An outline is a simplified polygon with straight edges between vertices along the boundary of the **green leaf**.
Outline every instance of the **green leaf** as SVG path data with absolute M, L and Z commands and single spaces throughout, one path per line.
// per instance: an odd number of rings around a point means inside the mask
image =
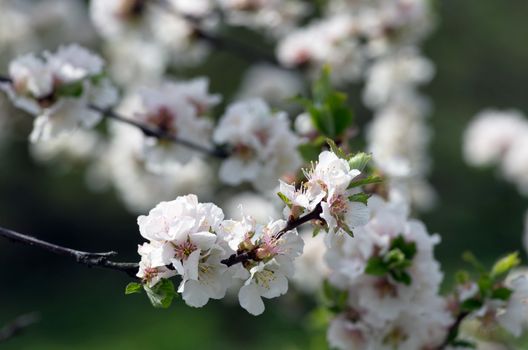
M 335 140 L 329 139 L 331 138 L 326 138 L 326 141 L 330 148 L 332 152 L 338 156 L 340 158 L 345 159 L 349 158 L 347 156 L 342 149 L 338 147 L 334 141 Z
M 363 171 L 369 162 L 372 158 L 372 155 L 363 152 L 359 152 L 349 158 L 348 161 L 349 164 L 351 169 L 356 169 L 358 170 Z
M 464 284 L 470 281 L 471 280 L 470 276 L 468 272 L 464 270 L 460 270 L 456 272 L 455 276 L 455 280 L 457 284 Z
M 465 261 L 470 264 L 476 269 L 482 273 L 486 273 L 486 269 L 474 255 L 472 252 L 468 251 L 467 251 L 463 253 L 462 258 Z
M 140 293 L 142 289 L 142 284 L 140 283 L 132 282 L 128 284 L 125 289 L 125 295 L 133 294 L 136 293 Z
M 102 73 L 94 75 L 93 74 L 90 78 L 90 81 L 95 85 L 99 85 L 100 82 L 105 78 L 106 78 L 106 74 L 107 73 L 103 72 Z
M 484 296 L 486 296 L 490 294 L 493 284 L 492 280 L 488 274 L 484 274 L 478 278 L 477 284 L 479 288 L 480 293 Z
M 353 238 L 354 237 L 354 233 L 346 223 L 342 222 L 340 222 L 339 225 L 340 228 L 344 231 L 351 237 Z
M 326 330 L 330 321 L 335 317 L 327 308 L 323 307 L 318 307 L 310 312 L 307 319 L 309 328 L 312 330 Z
M 346 129 L 352 125 L 353 121 L 353 114 L 349 106 L 347 106 L 347 98 L 346 94 L 339 92 L 334 92 L 333 94 L 329 95 L 326 102 L 331 112 L 333 123 L 334 128 L 334 132 L 336 136 L 342 135 L 346 130 Z
M 505 287 L 499 287 L 492 291 L 491 298 L 493 299 L 497 299 L 506 301 L 510 299 L 511 295 L 513 292 L 513 290 Z
M 453 340 L 453 341 L 449 343 L 454 347 L 476 349 L 476 345 L 472 342 L 464 340 Z
M 349 200 L 353 202 L 360 202 L 366 205 L 367 205 L 368 200 L 371 196 L 371 194 L 369 194 L 361 192 L 362 193 L 357 193 L 353 195 L 348 197 Z
M 297 101 L 304 106 L 309 115 L 314 126 L 321 134 L 333 138 L 339 137 L 345 132 L 347 128 L 351 126 L 353 122 L 353 115 L 352 111 L 347 105 L 347 98 L 346 94 L 337 91 L 332 87 L 330 75 L 330 68 L 326 65 L 322 71 L 320 77 L 316 80 L 312 86 L 312 97 L 313 101 L 297 97 Z
M 290 199 L 285 195 L 281 192 L 278 192 L 277 194 L 282 201 L 290 208 L 292 207 L 292 203 Z
M 151 288 L 146 285 L 143 286 L 152 305 L 157 308 L 168 308 L 171 304 L 173 299 L 176 295 L 175 289 L 172 281 L 168 279 L 163 279 L 157 284 Z
M 363 186 L 369 184 L 379 183 L 383 182 L 383 181 L 382 177 L 372 175 L 367 177 L 352 181 L 350 183 L 348 187 L 350 190 L 350 188 L 354 188 L 359 186 Z
M 348 299 L 348 293 L 345 289 L 344 291 L 337 288 L 330 284 L 328 280 L 323 281 L 323 295 L 324 301 L 329 310 L 336 313 L 341 312 L 346 308 L 346 304 Z
M 391 248 L 391 250 L 395 249 L 399 249 L 405 255 L 406 259 L 411 260 L 413 259 L 415 255 L 417 250 L 415 242 L 407 242 L 402 235 L 399 235 L 399 236 L 392 240 L 390 248 Z
M 476 298 L 472 298 L 464 301 L 460 306 L 463 311 L 471 312 L 480 309 L 483 305 L 482 301 Z
M 84 89 L 82 81 L 77 81 L 66 84 L 60 85 L 56 88 L 56 92 L 58 96 L 67 97 L 80 97 L 82 94 Z
M 298 146 L 298 150 L 302 157 L 306 162 L 317 161 L 318 157 L 321 152 L 321 147 L 313 143 L 306 143 Z
M 402 270 L 410 266 L 411 264 L 411 260 L 406 259 L 406 258 L 405 254 L 398 248 L 396 248 L 391 250 L 385 255 L 384 260 L 389 268 L 389 269 L 394 270 Z
M 396 269 L 398 270 L 391 270 L 390 273 L 391 277 L 396 281 L 402 283 L 406 285 L 410 285 L 412 283 L 412 279 L 409 273 L 405 272 L 407 271 Z
M 382 276 L 388 273 L 389 272 L 389 268 L 383 258 L 378 256 L 374 256 L 369 259 L 365 268 L 365 273 L 371 275 L 378 276 Z
M 512 269 L 516 267 L 520 264 L 519 254 L 518 252 L 514 252 L 498 260 L 494 265 L 491 271 L 491 278 L 496 279 L 508 273 Z

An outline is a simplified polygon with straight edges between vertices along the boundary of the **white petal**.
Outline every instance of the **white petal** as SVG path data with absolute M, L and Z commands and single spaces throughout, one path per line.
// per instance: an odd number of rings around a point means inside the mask
M 183 288 L 182 297 L 187 305 L 194 307 L 202 307 L 209 301 L 209 296 L 205 288 L 198 281 L 190 280 L 185 283 L 185 287 Z
M 238 295 L 240 304 L 243 308 L 251 314 L 256 316 L 261 314 L 264 312 L 265 308 L 264 304 L 261 298 L 257 288 L 254 284 L 251 284 L 242 286 L 240 290 Z
M 198 268 L 201 250 L 197 249 L 189 255 L 187 259 L 183 262 L 183 266 L 185 267 L 185 272 L 184 279 L 198 280 Z
M 351 228 L 353 228 L 365 225 L 369 221 L 370 212 L 367 206 L 362 203 L 356 202 L 351 202 L 349 205 L 347 214 L 345 218 L 346 224 Z
M 276 270 L 273 275 L 273 279 L 269 283 L 267 286 L 260 285 L 260 291 L 262 296 L 269 299 L 277 297 L 286 293 L 288 289 L 288 279 L 281 273 Z
M 189 235 L 190 241 L 194 244 L 200 249 L 203 250 L 207 250 L 211 248 L 216 241 L 217 237 L 215 234 L 208 232 L 196 232 L 198 233 L 193 233 Z

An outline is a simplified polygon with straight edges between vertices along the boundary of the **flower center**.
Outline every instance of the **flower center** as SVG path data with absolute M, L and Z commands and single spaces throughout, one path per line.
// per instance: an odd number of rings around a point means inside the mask
M 253 149 L 247 145 L 242 143 L 237 143 L 232 151 L 240 158 L 245 161 L 252 159 L 255 153 Z
M 397 288 L 386 278 L 380 278 L 375 282 L 374 286 L 377 291 L 380 298 L 384 298 L 389 297 L 396 298 L 398 293 L 397 292 Z
M 159 272 L 157 268 L 155 268 L 149 267 L 144 270 L 144 275 L 143 279 L 146 281 L 149 281 L 156 277 L 158 273 Z
M 384 339 L 384 344 L 389 344 L 395 347 L 397 347 L 408 338 L 408 337 L 402 329 L 398 327 L 395 327 L 388 333 Z
M 145 9 L 146 5 L 146 0 L 123 0 L 116 13 L 117 17 L 124 19 L 132 19 L 141 16 Z
M 347 201 L 342 195 L 338 196 L 332 201 L 330 210 L 333 215 L 337 217 L 342 215 L 346 213 L 348 209 L 348 205 Z
M 149 114 L 147 117 L 147 123 L 154 125 L 161 130 L 173 134 L 177 134 L 177 130 L 175 126 L 175 115 L 166 107 L 160 107 L 156 113 Z
M 191 253 L 193 252 L 197 249 L 196 245 L 190 242 L 191 241 L 187 241 L 174 247 L 175 251 L 175 256 L 180 260 L 186 260 Z
M 264 270 L 255 274 L 255 280 L 257 284 L 269 290 L 270 284 L 274 279 L 274 272 L 269 270 Z

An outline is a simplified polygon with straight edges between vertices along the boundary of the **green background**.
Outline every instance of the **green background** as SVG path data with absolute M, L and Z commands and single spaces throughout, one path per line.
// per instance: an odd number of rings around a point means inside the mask
M 474 114 L 486 107 L 528 109 L 526 96 L 528 77 L 528 26 L 526 20 L 528 4 L 525 0 L 437 1 L 438 27 L 425 44 L 425 53 L 436 63 L 437 77 L 425 90 L 433 102 L 434 112 L 429 121 L 434 130 L 434 140 L 431 147 L 434 164 L 431 180 L 439 195 L 439 203 L 434 210 L 421 216 L 431 232 L 441 233 L 443 242 L 435 252 L 447 272 L 461 264 L 460 254 L 469 248 L 486 262 L 512 250 L 524 251 L 521 241 L 524 212 L 528 207 L 526 199 L 520 196 L 514 186 L 502 180 L 495 169 L 474 169 L 464 164 L 461 154 L 461 139 L 464 128 Z M 234 303 L 212 302 L 202 309 L 191 309 L 178 300 L 169 310 L 152 309 L 144 295 L 124 296 L 123 291 L 129 280 L 125 275 L 109 271 L 89 269 L 36 249 L 0 240 L 0 324 L 28 311 L 38 311 L 43 319 L 24 334 L 0 346 L 4 349 L 228 349 L 241 348 L 264 349 L 288 349 L 325 348 L 323 338 L 306 324 L 305 317 L 312 304 L 296 292 L 268 303 L 266 314 L 257 318 L 250 316 Z M 13 114 L 16 124 L 7 147 L 0 151 L 0 225 L 68 246 L 90 251 L 118 250 L 123 260 L 136 260 L 136 244 L 141 242 L 134 215 L 128 214 L 112 192 L 102 194 L 92 193 L 85 187 L 82 166 L 65 173 L 52 166 L 37 165 L 28 155 L 27 135 L 31 126 L 28 120 Z M 184 74 L 205 73 L 211 77 L 213 91 L 225 92 L 228 99 L 236 87 L 240 74 L 246 63 L 228 54 L 218 53 L 213 56 L 207 65 Z M 360 123 L 368 122 L 369 116 L 365 111 L 357 115 Z M 445 285 L 452 280 L 448 275 Z

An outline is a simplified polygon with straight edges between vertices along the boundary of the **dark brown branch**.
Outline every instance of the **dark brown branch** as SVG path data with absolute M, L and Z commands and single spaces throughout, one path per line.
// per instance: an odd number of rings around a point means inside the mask
M 196 151 L 203 153 L 212 157 L 223 159 L 228 157 L 229 155 L 226 151 L 218 147 L 214 148 L 208 148 L 190 141 L 179 138 L 161 129 L 148 126 L 132 119 L 126 118 L 119 115 L 111 109 L 103 109 L 94 105 L 89 105 L 89 108 L 102 114 L 106 117 L 135 127 L 142 131 L 147 136 L 154 137 L 158 139 L 170 141 Z
M 37 247 L 48 251 L 52 253 L 74 259 L 78 263 L 86 265 L 90 267 L 98 267 L 123 272 L 132 277 L 136 277 L 136 274 L 139 267 L 138 263 L 120 262 L 116 262 L 108 259 L 117 255 L 117 252 L 113 251 L 97 253 L 81 251 L 61 246 L 51 243 L 26 235 L 1 227 L 0 228 L 0 236 L 1 236 L 15 242 Z
M 321 219 L 320 216 L 322 209 L 320 203 L 313 211 L 301 217 L 297 218 L 290 218 L 287 222 L 286 226 L 275 235 L 275 239 L 278 239 L 287 232 L 292 230 L 302 225 L 307 222 L 314 220 Z M 238 263 L 243 263 L 243 262 L 256 259 L 256 248 L 248 252 L 238 252 L 221 261 L 224 264 L 228 266 L 232 266 Z
M 151 127 L 134 120 L 120 116 L 116 112 L 111 109 L 104 109 L 94 105 L 90 105 L 87 107 L 102 114 L 106 117 L 117 121 L 131 125 L 139 129 L 147 136 L 154 137 L 162 140 L 166 140 L 183 146 L 198 152 L 203 153 L 209 156 L 222 159 L 226 159 L 229 155 L 225 150 L 219 147 L 211 148 L 206 147 L 187 140 L 182 139 L 160 129 Z M 0 83 L 12 83 L 12 80 L 8 77 L 0 76 Z
M 443 350 L 447 348 L 450 344 L 451 342 L 457 338 L 461 324 L 470 313 L 466 311 L 464 311 L 459 313 L 453 324 L 449 327 L 448 331 L 444 340 L 436 349 L 437 350 Z
M 25 330 L 32 325 L 36 323 L 41 319 L 38 313 L 30 313 L 28 314 L 22 315 L 18 317 L 4 326 L 4 327 L 0 329 L 0 343 L 5 342 L 16 336 Z
M 186 20 L 192 27 L 194 33 L 197 38 L 203 40 L 216 49 L 232 53 L 250 63 L 259 62 L 263 62 L 268 63 L 282 69 L 289 70 L 290 68 L 283 67 L 273 55 L 263 51 L 260 49 L 242 42 L 234 38 L 221 36 L 216 33 L 211 33 L 201 28 L 200 22 L 200 18 L 180 13 L 166 0 L 149 0 L 152 5 L 159 6 L 170 13 Z

